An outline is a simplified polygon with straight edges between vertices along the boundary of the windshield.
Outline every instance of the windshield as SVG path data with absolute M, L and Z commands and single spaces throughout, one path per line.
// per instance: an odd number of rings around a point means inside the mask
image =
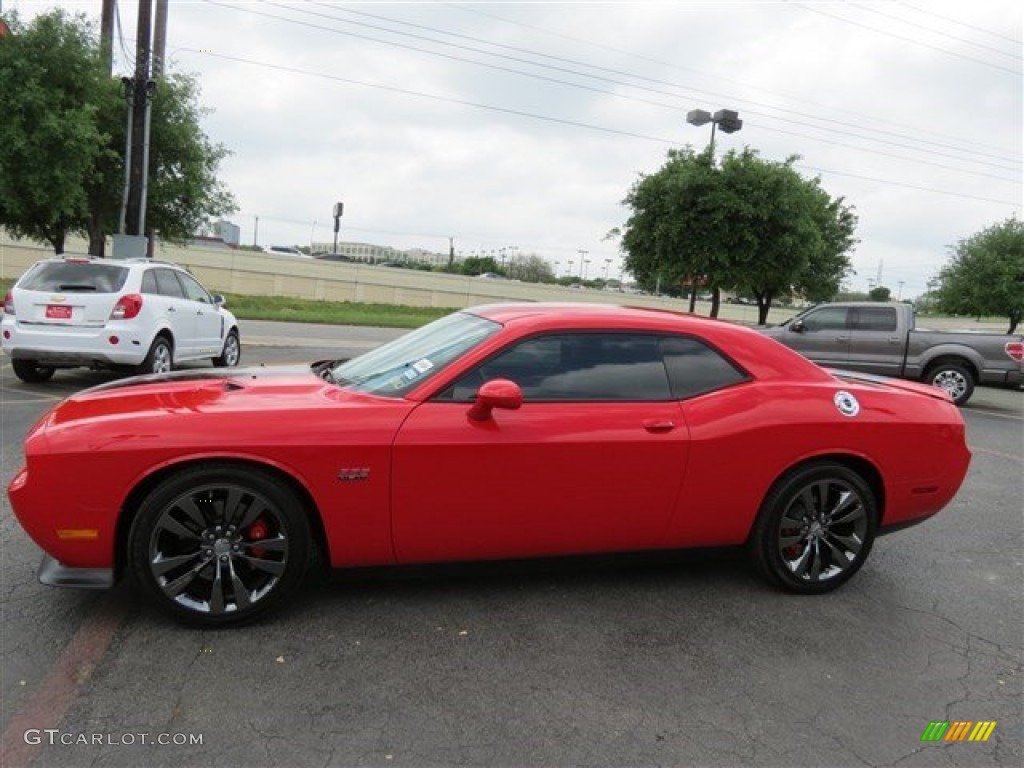
M 500 324 L 467 313 L 459 312 L 433 322 L 361 356 L 333 367 L 329 373 L 330 380 L 339 385 L 374 394 L 399 397 L 443 369 L 450 363 L 499 330 Z

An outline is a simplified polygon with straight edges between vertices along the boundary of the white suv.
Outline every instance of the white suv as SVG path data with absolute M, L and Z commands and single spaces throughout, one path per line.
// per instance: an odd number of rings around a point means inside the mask
M 119 260 L 68 257 L 43 260 L 32 266 L 15 284 L 4 300 L 2 321 L 2 347 L 12 359 L 13 372 L 25 382 L 36 383 L 48 380 L 57 368 L 83 367 L 100 368 L 129 368 L 141 373 L 169 372 L 176 362 L 210 358 L 216 366 L 236 366 L 240 358 L 239 333 L 235 316 L 224 308 L 223 296 L 211 295 L 188 271 L 174 264 L 143 259 Z

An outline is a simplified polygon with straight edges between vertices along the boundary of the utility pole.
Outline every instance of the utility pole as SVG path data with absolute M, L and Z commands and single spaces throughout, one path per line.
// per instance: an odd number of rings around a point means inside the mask
M 113 47 L 113 36 L 115 0 L 102 0 L 100 39 L 101 55 L 104 67 L 108 75 L 112 73 L 112 69 L 113 59 L 112 55 Z
M 126 227 L 129 235 L 144 235 L 145 205 L 145 185 L 148 172 L 148 137 L 147 132 L 149 108 L 153 85 L 150 79 L 150 53 L 152 18 L 152 0 L 139 0 L 139 7 L 136 46 L 137 50 L 135 75 L 132 130 L 131 178 Z
M 588 251 L 582 249 L 578 249 L 578 253 L 580 257 L 580 268 L 579 275 L 582 280 L 584 271 L 584 260 L 588 253 Z
M 165 58 L 167 31 L 168 0 L 156 0 L 156 14 L 154 31 L 152 72 L 153 80 L 162 77 L 165 66 Z
M 448 266 L 449 270 L 453 267 L 455 256 L 454 241 L 454 237 L 449 237 L 449 249 Z

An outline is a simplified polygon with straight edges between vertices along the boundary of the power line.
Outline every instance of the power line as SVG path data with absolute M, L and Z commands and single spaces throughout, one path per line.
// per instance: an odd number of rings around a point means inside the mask
M 558 38 L 604 50 L 641 61 L 657 64 L 664 67 L 683 72 L 689 72 L 735 84 L 745 88 L 756 87 L 738 80 L 707 72 L 691 67 L 685 67 L 669 62 L 571 35 L 549 30 L 465 5 L 454 3 L 445 3 L 448 7 L 462 12 L 481 16 Z M 966 139 L 950 136 L 921 126 L 904 124 L 872 114 L 871 119 L 875 125 L 880 123 L 911 130 L 918 134 L 922 133 L 971 145 L 971 152 L 977 152 L 976 147 L 981 146 L 994 150 L 1005 151 L 1000 147 L 970 139 Z M 758 88 L 764 92 L 775 95 L 793 102 L 852 116 L 864 119 L 862 114 L 839 107 L 823 104 L 777 91 L 773 92 Z M 875 132 L 904 137 L 905 135 L 876 128 Z M 923 142 L 956 149 L 948 145 L 931 142 Z M 983 155 L 999 159 L 1003 156 Z M 914 136 L 915 140 L 924 141 Z
M 979 59 L 947 49 L 932 45 L 919 40 L 865 24 L 858 21 L 834 14 L 815 7 L 811 7 L 803 3 L 794 3 L 803 10 L 828 17 L 874 32 L 888 36 L 942 53 L 995 69 L 1010 73 L 1018 76 L 1022 74 L 1021 69 L 1013 69 Z
M 742 98 L 737 98 L 729 94 L 690 87 L 617 69 L 597 65 L 487 40 L 365 12 L 344 8 L 339 10 L 345 13 L 362 16 L 484 44 L 494 47 L 573 65 L 587 67 L 594 70 L 628 77 L 680 90 L 689 89 L 681 94 L 668 92 L 561 67 L 557 67 L 468 46 L 459 45 L 419 35 L 414 35 L 389 28 L 342 19 L 336 16 L 296 9 L 298 12 L 347 24 L 369 28 L 485 55 L 567 73 L 677 98 L 684 97 L 690 98 L 694 94 L 702 94 L 745 104 L 749 104 L 792 114 L 802 120 L 813 120 L 831 125 L 840 125 L 849 128 L 860 128 L 858 125 L 839 120 L 794 112 L 774 105 Z M 842 133 L 859 138 L 959 160 L 984 164 L 1003 169 L 1006 162 L 1020 162 L 1019 158 L 979 152 L 973 141 L 969 149 L 922 139 L 915 135 L 910 136 L 874 127 L 869 135 L 830 128 L 833 133 Z M 1002 161 L 997 165 L 918 148 L 878 138 L 877 134 L 884 134 L 919 143 L 953 150 L 958 152 Z M 451 58 L 480 66 L 492 66 L 479 61 L 463 59 L 427 50 L 335 29 L 329 29 L 320 25 L 309 25 L 315 28 L 413 50 L 441 57 Z M 745 113 L 781 120 L 785 119 L 744 108 Z M 505 70 L 526 76 L 547 79 L 519 70 Z M 260 0 L 266 4 L 282 8 L 291 8 L 266 0 Z M 303 23 L 286 17 L 278 17 L 266 14 L 271 18 Z M 312 5 L 324 5 L 313 0 L 305 0 Z M 570 84 L 559 80 L 550 80 L 557 83 Z M 583 87 L 573 83 L 574 87 Z
M 918 13 L 935 17 L 986 34 L 1005 40 L 1020 46 L 1022 42 L 1020 38 L 1014 38 L 981 27 L 975 26 L 966 22 L 928 10 L 924 9 L 902 0 L 895 0 L 895 2 L 908 8 Z
M 434 56 L 519 75 L 560 85 L 677 110 L 678 106 L 636 97 L 520 70 L 360 34 L 327 27 L 323 25 L 249 9 L 242 9 L 207 0 L 211 4 L 280 21 Z M 313 12 L 299 10 L 302 13 L 343 23 L 369 27 L 378 30 L 483 54 L 580 76 L 625 87 L 677 98 L 678 94 L 590 74 L 493 53 L 488 51 L 370 25 Z M 763 130 L 790 135 L 849 148 L 855 151 L 865 152 L 946 169 L 959 173 L 989 178 L 1016 184 L 1018 180 L 987 173 L 956 168 L 943 164 L 869 148 L 857 146 L 792 130 L 761 125 Z M 830 133 L 844 134 L 860 139 L 898 147 L 912 151 L 1005 170 L 1005 162 L 998 164 L 958 156 L 834 128 L 829 128 Z M 747 113 L 773 120 L 785 120 L 770 114 L 747 110 Z M 809 128 L 818 130 L 818 126 L 807 124 Z M 270 6 L 285 7 L 269 1 Z M 665 83 L 671 87 L 679 87 L 669 83 Z
M 654 136 L 519 110 L 401 88 L 287 66 L 183 47 L 178 50 L 196 53 L 222 60 L 341 83 L 366 87 L 422 98 L 548 122 L 649 141 L 673 147 L 680 147 L 680 142 L 665 138 Z M 966 194 L 906 183 L 892 180 L 866 176 L 801 164 L 794 164 L 799 168 L 896 186 L 966 199 L 971 199 L 1016 207 L 1017 202 Z
M 972 41 L 934 28 L 922 27 L 932 33 L 968 45 L 990 51 L 1003 56 L 1008 57 L 1018 63 L 1022 60 L 1020 53 L 1012 53 L 997 48 Z M 856 2 L 848 2 L 847 4 L 864 12 L 874 14 L 897 21 L 910 26 L 921 26 L 902 17 L 879 10 L 875 8 L 868 7 Z

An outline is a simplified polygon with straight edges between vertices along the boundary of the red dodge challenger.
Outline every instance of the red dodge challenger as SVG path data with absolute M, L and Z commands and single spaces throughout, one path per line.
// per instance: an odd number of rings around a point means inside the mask
M 155 604 L 181 619 L 209 626 L 245 621 L 279 605 L 298 589 L 315 550 L 334 568 L 746 544 L 757 567 L 769 580 L 794 592 L 819 594 L 841 585 L 863 565 L 876 535 L 922 521 L 942 509 L 960 488 L 970 461 L 962 418 L 946 393 L 927 385 L 826 371 L 773 340 L 744 327 L 665 312 L 578 304 L 517 304 L 479 307 L 450 315 L 355 359 L 296 368 L 191 371 L 117 381 L 73 395 L 44 416 L 25 439 L 26 465 L 11 482 L 9 496 L 21 525 L 46 553 L 38 577 L 52 585 L 104 587 L 130 572 Z

